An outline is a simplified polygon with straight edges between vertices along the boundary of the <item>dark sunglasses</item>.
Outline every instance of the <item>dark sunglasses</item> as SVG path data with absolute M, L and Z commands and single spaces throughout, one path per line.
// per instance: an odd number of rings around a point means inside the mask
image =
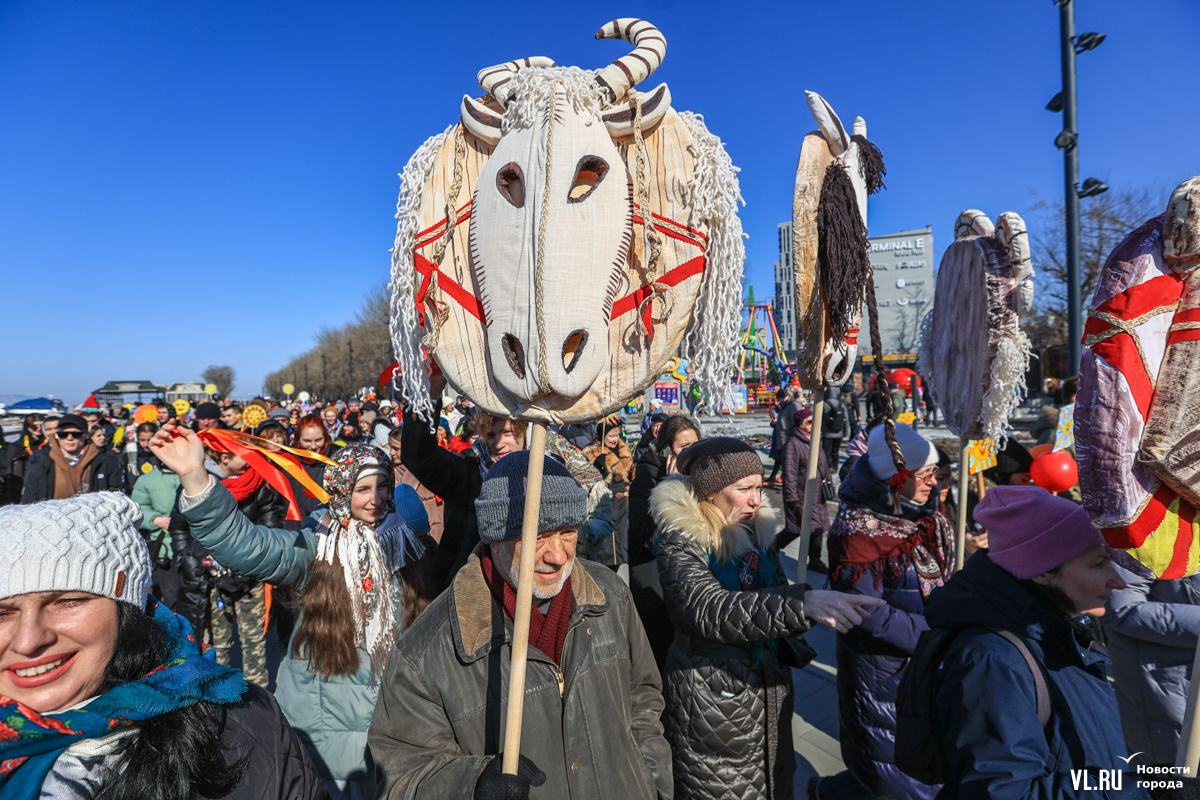
M 86 437 L 86 433 L 70 430 L 57 432 L 57 438 L 62 439 L 81 439 Z

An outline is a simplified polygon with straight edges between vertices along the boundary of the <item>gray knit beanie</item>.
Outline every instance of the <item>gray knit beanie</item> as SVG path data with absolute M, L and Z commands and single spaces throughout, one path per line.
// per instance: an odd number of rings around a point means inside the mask
M 744 442 L 730 437 L 716 437 L 698 442 L 684 449 L 678 456 L 677 467 L 680 473 L 686 475 L 697 497 L 706 499 L 728 486 L 751 475 L 763 475 L 763 464 L 757 452 Z
M 529 451 L 520 451 L 501 458 L 490 470 L 475 503 L 479 535 L 482 542 L 491 543 L 521 538 L 529 458 Z M 544 462 L 538 531 L 543 532 L 568 527 L 583 527 L 587 521 L 587 493 L 575 480 L 565 466 L 547 455 Z
M 123 494 L 116 492 L 100 492 L 64 499 L 0 508 L 0 599 L 35 592 L 64 591 L 83 591 L 144 607 L 151 586 L 152 568 L 147 545 L 139 530 L 143 515 L 139 506 Z

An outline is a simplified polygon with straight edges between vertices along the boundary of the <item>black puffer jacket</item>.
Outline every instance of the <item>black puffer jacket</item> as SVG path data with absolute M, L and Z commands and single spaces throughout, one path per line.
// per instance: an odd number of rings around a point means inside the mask
M 635 467 L 635 476 L 630 488 L 629 507 L 629 537 L 628 542 L 629 564 L 633 566 L 654 561 L 654 541 L 657 537 L 657 527 L 650 512 L 650 496 L 666 474 L 667 467 L 666 460 L 658 452 L 654 445 L 644 448 L 640 448 Z
M 799 635 L 811 627 L 803 612 L 803 594 L 807 586 L 788 586 L 773 545 L 777 530 L 776 515 L 765 499 L 753 519 L 753 532 L 740 527 L 721 533 L 732 540 L 732 557 L 727 564 L 735 571 L 745 554 L 766 552 L 782 586 L 738 592 L 725 587 L 708 561 L 717 546 L 685 477 L 675 475 L 662 481 L 652 496 L 651 511 L 661 533 L 656 554 L 665 598 L 677 635 L 668 653 L 664 681 L 666 704 L 663 721 L 672 751 L 676 800 L 719 798 L 723 800 L 791 800 L 796 766 L 792 738 L 793 686 L 790 666 L 804 666 L 797 656 L 809 648 Z
M 228 707 L 225 728 L 221 737 L 227 753 L 248 758 L 246 775 L 236 788 L 227 796 L 227 800 L 321 800 L 329 795 L 313 764 L 274 698 L 267 690 L 247 682 L 247 690 L 239 703 Z
M 635 475 L 629 494 L 628 560 L 630 567 L 630 586 L 638 613 L 651 645 L 660 672 L 665 669 L 667 653 L 675 634 L 668 610 L 663 600 L 663 593 L 654 550 L 659 531 L 650 512 L 650 496 L 667 472 L 667 463 L 652 443 L 643 449 L 636 462 Z
M 190 525 L 180 512 L 178 498 L 172 510 L 168 528 L 172 541 L 174 563 L 181 579 L 174 611 L 188 619 L 195 631 L 204 631 L 208 616 L 210 591 L 215 587 L 220 589 L 232 599 L 237 599 L 253 589 L 258 581 L 237 575 L 227 575 L 214 579 L 202 563 L 209 554 L 192 536 Z M 254 493 L 238 504 L 238 508 L 254 523 L 271 528 L 283 528 L 287 510 L 287 500 L 264 481 Z M 213 474 L 219 480 L 224 476 Z
M 22 431 L 18 438 L 0 447 L 0 505 L 17 504 L 21 502 L 26 470 L 33 454 L 37 452 L 42 440 Z

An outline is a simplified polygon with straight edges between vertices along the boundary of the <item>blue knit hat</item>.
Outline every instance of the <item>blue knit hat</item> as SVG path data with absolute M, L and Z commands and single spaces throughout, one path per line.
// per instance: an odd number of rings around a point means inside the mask
M 398 484 L 394 490 L 394 497 L 396 509 L 403 518 L 410 529 L 419 536 L 428 534 L 431 528 L 426 509 L 414 488 L 406 484 Z
M 490 469 L 475 504 L 479 535 L 482 541 L 490 543 L 521 538 L 529 458 L 529 451 L 519 451 L 502 458 Z M 538 532 L 585 526 L 588 516 L 587 506 L 588 494 L 572 476 L 566 467 L 547 455 L 544 461 Z

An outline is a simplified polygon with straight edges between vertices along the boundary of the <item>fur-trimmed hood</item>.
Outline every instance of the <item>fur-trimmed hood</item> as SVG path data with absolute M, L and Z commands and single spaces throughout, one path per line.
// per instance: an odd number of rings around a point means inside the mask
M 650 498 L 650 512 L 660 531 L 677 531 L 694 539 L 708 553 L 721 556 L 722 544 L 728 542 L 727 555 L 719 560 L 737 560 L 752 551 L 764 550 L 774 543 L 778 529 L 776 512 L 765 491 L 760 505 L 751 519 L 751 529 L 741 525 L 728 524 L 715 537 L 701 509 L 700 501 L 694 496 L 686 475 L 673 475 L 663 480 L 653 491 Z

